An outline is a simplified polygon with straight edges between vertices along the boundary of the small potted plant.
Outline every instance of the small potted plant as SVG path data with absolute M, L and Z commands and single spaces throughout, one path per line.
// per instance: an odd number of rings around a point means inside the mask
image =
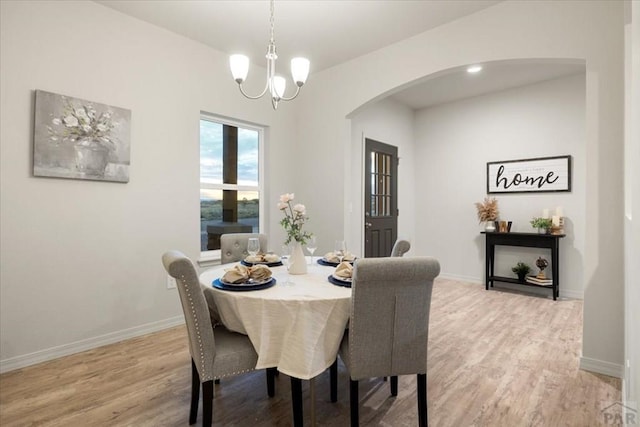
M 512 267 L 512 271 L 517 275 L 520 282 L 523 283 L 525 282 L 525 278 L 526 276 L 531 270 L 530 266 L 522 262 L 517 262 L 516 266 Z
M 532 226 L 533 227 L 538 229 L 538 233 L 543 234 L 547 234 L 551 228 L 552 226 L 552 220 L 549 218 L 545 218 L 535 217 L 537 218 L 533 218 L 530 222 Z

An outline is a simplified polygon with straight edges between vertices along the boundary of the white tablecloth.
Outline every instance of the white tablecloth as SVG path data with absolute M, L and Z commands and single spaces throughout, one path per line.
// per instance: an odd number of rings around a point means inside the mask
M 236 264 L 227 264 L 203 272 L 200 276 L 201 281 L 214 298 L 223 324 L 230 330 L 248 335 L 259 356 L 256 368 L 277 367 L 279 371 L 291 376 L 302 379 L 311 379 L 326 370 L 334 361 L 350 314 L 351 289 L 334 285 L 328 282 L 327 277 L 336 269 L 315 264 L 309 266 L 307 275 L 291 275 L 290 280 L 294 282 L 293 286 L 283 286 L 287 275 L 284 267 L 271 267 L 277 282 L 275 286 L 263 290 L 238 292 L 217 289 L 212 286 L 212 282 L 223 275 L 226 268 L 232 267 Z

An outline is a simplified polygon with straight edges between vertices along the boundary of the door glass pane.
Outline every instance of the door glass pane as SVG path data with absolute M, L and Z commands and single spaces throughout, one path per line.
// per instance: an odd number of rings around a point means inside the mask
M 391 216 L 391 156 L 383 153 L 376 152 L 372 152 L 370 161 L 371 175 L 371 216 L 376 217 Z

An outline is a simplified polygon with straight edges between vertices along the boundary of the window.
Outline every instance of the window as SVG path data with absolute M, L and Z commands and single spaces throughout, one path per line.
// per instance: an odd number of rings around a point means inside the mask
M 221 120 L 204 114 L 200 120 L 200 205 L 201 227 L 201 252 L 215 251 L 220 249 L 220 234 L 239 232 L 260 232 L 262 181 L 261 177 L 263 128 Z

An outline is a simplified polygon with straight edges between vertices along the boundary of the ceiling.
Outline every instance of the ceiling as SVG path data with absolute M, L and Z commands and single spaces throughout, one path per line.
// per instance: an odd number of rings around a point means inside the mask
M 287 69 L 291 57 L 304 56 L 311 60 L 310 81 L 314 73 L 326 69 L 497 4 L 499 0 L 280 0 L 275 2 L 274 36 L 279 54 L 278 67 Z M 264 57 L 269 39 L 269 2 L 265 0 L 169 0 L 157 1 L 95 0 L 100 4 L 194 40 L 226 53 L 245 53 L 254 64 L 264 67 L 266 62 Z M 395 94 L 394 99 L 417 109 L 441 103 L 581 71 L 554 64 L 543 63 L 536 66 L 519 64 L 495 63 L 486 66 L 481 74 L 471 76 L 460 70 L 439 76 Z
M 415 110 L 426 108 L 436 105 L 517 87 L 585 72 L 585 65 L 578 61 L 524 60 L 516 61 L 499 61 L 482 64 L 483 69 L 479 73 L 471 74 L 466 71 L 467 66 L 447 71 L 437 76 L 428 78 L 423 82 L 415 84 L 392 95 L 393 99 L 410 107 Z

